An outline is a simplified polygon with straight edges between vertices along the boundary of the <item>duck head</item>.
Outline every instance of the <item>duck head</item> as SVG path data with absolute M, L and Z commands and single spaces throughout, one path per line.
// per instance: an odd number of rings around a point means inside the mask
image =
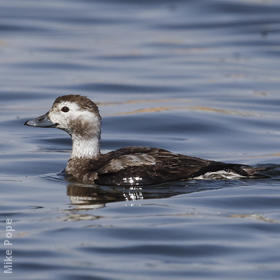
M 89 145 L 95 145 L 96 150 L 99 152 L 99 142 L 101 130 L 101 119 L 97 105 L 92 101 L 86 97 L 78 95 L 65 95 L 57 98 L 54 102 L 50 110 L 45 114 L 36 118 L 26 121 L 25 125 L 34 127 L 53 128 L 57 128 L 65 131 L 72 137 L 73 145 L 72 156 L 74 150 L 77 145 L 79 146 L 78 151 L 85 149 L 90 150 Z M 90 156 L 90 151 L 87 156 Z

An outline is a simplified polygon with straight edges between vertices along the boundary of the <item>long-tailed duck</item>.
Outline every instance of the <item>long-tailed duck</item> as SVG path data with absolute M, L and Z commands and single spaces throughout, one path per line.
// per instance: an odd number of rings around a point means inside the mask
M 67 132 L 72 138 L 72 153 L 65 170 L 66 175 L 75 181 L 89 184 L 94 183 L 105 185 L 143 185 L 156 184 L 171 181 L 183 180 L 197 178 L 201 178 L 206 175 L 211 178 L 211 174 L 227 174 L 230 178 L 243 177 L 252 177 L 256 174 L 256 169 L 247 165 L 235 164 L 219 162 L 192 157 L 180 154 L 175 154 L 163 149 L 144 147 L 128 147 L 124 148 L 104 154 L 100 153 L 101 119 L 97 105 L 92 101 L 86 97 L 78 95 L 65 95 L 57 98 L 54 102 L 50 110 L 45 114 L 34 119 L 25 122 L 25 125 L 36 127 L 52 127 L 61 129 Z

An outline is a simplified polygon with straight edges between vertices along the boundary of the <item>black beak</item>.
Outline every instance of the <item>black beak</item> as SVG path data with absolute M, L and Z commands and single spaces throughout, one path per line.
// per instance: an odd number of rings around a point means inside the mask
M 48 111 L 47 113 L 43 115 L 33 119 L 29 120 L 24 123 L 24 125 L 36 127 L 41 127 L 46 128 L 55 127 L 58 125 L 52 122 L 51 121 L 48 116 Z

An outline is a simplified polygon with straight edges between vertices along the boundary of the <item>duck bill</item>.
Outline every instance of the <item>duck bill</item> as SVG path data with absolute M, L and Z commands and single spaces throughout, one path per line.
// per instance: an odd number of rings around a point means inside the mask
M 40 127 L 45 128 L 56 127 L 56 124 L 52 122 L 51 121 L 49 118 L 48 113 L 47 113 L 43 115 L 33 119 L 29 120 L 25 122 L 25 125 L 35 127 Z

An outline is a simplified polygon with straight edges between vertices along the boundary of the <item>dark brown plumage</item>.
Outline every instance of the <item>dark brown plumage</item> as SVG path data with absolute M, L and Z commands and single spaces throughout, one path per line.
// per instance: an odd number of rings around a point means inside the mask
M 222 171 L 235 173 L 241 176 L 249 177 L 255 175 L 255 170 L 249 166 L 237 164 L 230 164 L 221 162 L 211 161 L 179 154 L 175 154 L 163 149 L 144 147 L 129 147 L 110 152 L 106 154 L 100 154 L 99 158 L 86 161 L 82 159 L 70 159 L 68 165 L 70 176 L 76 180 L 86 183 L 94 182 L 105 185 L 141 185 L 158 184 L 164 182 L 191 179 L 212 172 Z M 135 159 L 143 157 L 147 159 L 148 156 L 151 162 L 144 160 L 142 164 L 134 163 L 130 160 L 130 156 L 135 157 Z M 141 178 L 141 180 L 137 180 L 134 178 Z

